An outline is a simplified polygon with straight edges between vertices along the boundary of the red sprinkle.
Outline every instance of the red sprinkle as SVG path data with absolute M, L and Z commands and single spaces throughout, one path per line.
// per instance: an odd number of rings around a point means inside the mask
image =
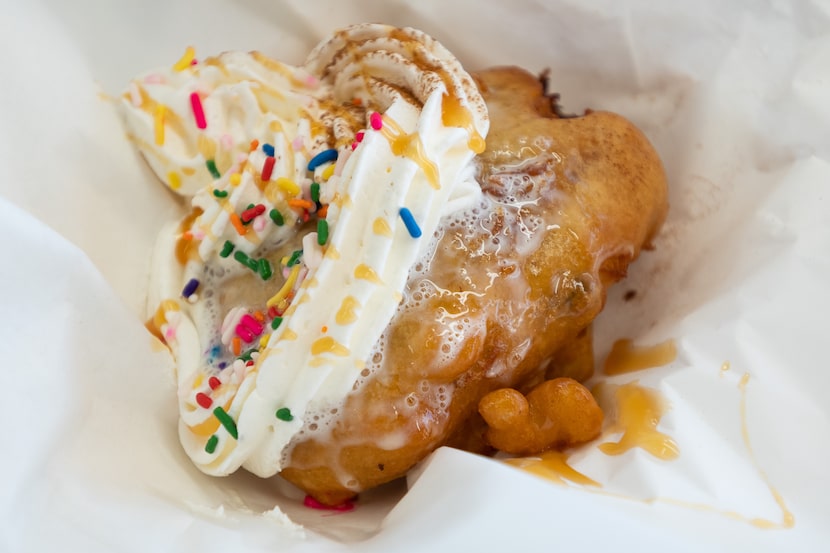
M 197 393 L 195 398 L 197 403 L 202 407 L 206 409 L 211 407 L 213 402 L 210 397 L 203 393 Z M 216 377 L 211 377 L 214 378 Z
M 201 100 L 197 92 L 193 92 L 190 96 L 191 105 L 194 117 L 196 124 L 199 129 L 205 129 L 207 125 Z
M 333 506 L 329 506 L 321 503 L 309 495 L 306 495 L 304 501 L 304 506 L 314 509 L 321 510 L 330 510 L 344 512 L 353 510 L 356 507 L 352 501 L 347 501 L 339 505 Z
M 216 377 L 215 376 L 211 376 L 208 381 L 208 385 L 213 391 L 221 385 L 221 381 Z
M 267 156 L 263 165 L 262 173 L 261 177 L 263 181 L 267 181 L 271 178 L 274 166 L 276 159 L 273 157 Z
M 241 317 L 239 324 L 249 330 L 252 334 L 258 335 L 262 333 L 263 327 L 254 317 L 249 314 L 246 314 Z
M 254 337 L 253 333 L 247 328 L 241 324 L 238 324 L 235 329 L 237 334 L 241 339 L 247 343 L 251 343 L 253 341 Z
M 371 127 L 375 130 L 380 130 L 383 126 L 383 122 L 381 114 L 377 112 L 373 112 L 370 117 L 370 123 Z
M 361 143 L 364 138 L 365 134 L 363 131 L 360 131 L 355 134 L 355 142 Z
M 240 218 L 243 223 L 247 223 L 251 221 L 258 216 L 264 213 L 266 209 L 263 204 L 259 204 L 246 210 L 241 213 Z

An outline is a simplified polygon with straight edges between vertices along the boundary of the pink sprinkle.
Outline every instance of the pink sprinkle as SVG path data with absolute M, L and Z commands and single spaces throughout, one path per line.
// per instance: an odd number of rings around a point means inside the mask
M 191 60 L 190 65 L 193 66 L 197 65 L 198 64 L 198 60 L 195 58 Z
M 165 338 L 169 340 L 175 339 L 176 335 L 176 329 L 172 327 L 168 327 L 168 328 L 165 333 Z
M 298 136 L 293 140 L 292 145 L 294 151 L 300 151 L 303 149 L 304 143 L 303 137 L 299 136 Z
M 164 77 L 160 74 L 155 73 L 148 75 L 143 79 L 146 84 L 164 84 Z
M 356 507 L 352 501 L 347 501 L 339 505 L 333 506 L 324 505 L 309 495 L 306 495 L 303 503 L 307 507 L 320 510 L 330 510 L 344 512 L 353 510 Z
M 249 343 L 253 341 L 254 337 L 253 333 L 251 331 L 241 324 L 238 324 L 235 330 L 237 334 L 244 342 Z
M 249 331 L 256 335 L 262 334 L 263 328 L 261 324 L 249 314 L 245 314 L 240 320 L 240 325 L 245 327 Z
M 190 96 L 191 105 L 194 117 L 195 123 L 199 129 L 205 129 L 207 125 L 205 118 L 203 107 L 198 93 L 192 92 Z
M 307 85 L 312 86 L 317 86 L 318 82 L 318 79 L 313 75 L 308 75 L 305 80 Z
M 265 217 L 261 216 L 254 219 L 253 226 L 254 230 L 258 232 L 262 232 L 266 227 L 269 221 Z
M 383 126 L 383 122 L 381 114 L 377 112 L 373 112 L 370 117 L 370 123 L 371 127 L 375 130 L 381 130 Z
M 356 141 L 351 144 L 351 149 L 354 150 L 355 150 L 359 143 Z
M 355 137 L 355 141 L 359 143 L 363 141 L 365 134 L 363 131 L 360 131 L 356 133 Z
M 231 135 L 225 132 L 220 139 L 220 144 L 224 150 L 231 150 L 233 146 L 233 139 Z

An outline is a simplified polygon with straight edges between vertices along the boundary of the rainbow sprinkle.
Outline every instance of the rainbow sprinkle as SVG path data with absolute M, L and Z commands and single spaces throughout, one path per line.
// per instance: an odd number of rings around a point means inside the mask
M 373 112 L 370 116 L 370 124 L 373 130 L 381 130 L 383 126 L 383 122 L 382 115 L 377 112 Z
M 318 245 L 323 246 L 325 245 L 328 239 L 329 233 L 328 222 L 324 219 L 319 219 L 317 222 L 317 241 Z
M 261 177 L 263 181 L 267 181 L 271 179 L 272 174 L 276 159 L 269 156 L 264 161 L 262 170 Z
M 182 296 L 185 298 L 190 298 L 194 294 L 198 287 L 200 283 L 197 279 L 191 278 L 184 287 L 182 291 Z
M 258 261 L 259 267 L 258 271 L 263 281 L 264 280 L 268 280 L 273 275 L 273 271 L 270 262 L 266 259 L 261 259 Z
M 206 409 L 212 406 L 213 401 L 210 397 L 200 391 L 195 397 L 197 404 Z
M 201 129 L 205 129 L 207 125 L 203 108 L 199 94 L 197 92 L 193 92 L 190 96 L 190 101 L 192 110 L 197 128 Z
M 338 156 L 338 151 L 335 149 L 329 149 L 321 152 L 316 155 L 309 161 L 308 166 L 308 171 L 312 172 L 318 167 L 325 163 L 335 161 Z
M 400 216 L 404 223 L 409 233 L 413 238 L 418 238 L 422 236 L 422 232 L 410 210 L 406 207 L 402 207 L 399 211 Z
M 218 179 L 222 177 L 216 166 L 215 161 L 216 160 L 210 159 L 206 161 L 206 166 L 208 170 L 214 179 Z
M 233 419 L 226 413 L 222 407 L 216 407 L 213 412 L 214 415 L 231 436 L 235 439 L 238 439 L 238 433 L 236 425 Z
M 192 46 L 188 46 L 185 51 L 181 58 L 173 65 L 173 69 L 178 72 L 182 71 L 187 68 L 190 67 L 195 59 L 195 50 Z
M 272 209 L 269 214 L 270 217 L 277 226 L 282 226 L 284 223 L 284 219 L 281 213 L 276 209 Z

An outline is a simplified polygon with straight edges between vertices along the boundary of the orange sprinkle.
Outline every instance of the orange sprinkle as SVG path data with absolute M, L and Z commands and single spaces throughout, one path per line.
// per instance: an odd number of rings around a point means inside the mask
M 236 355 L 240 355 L 241 351 L 241 341 L 240 337 L 236 336 L 232 338 L 232 350 L 235 356 Z
M 317 217 L 320 218 L 326 218 L 328 209 L 328 204 L 324 204 L 317 212 Z
M 189 231 L 185 231 L 181 236 L 182 239 L 185 240 L 192 240 L 193 238 L 193 234 Z
M 253 151 L 257 149 L 259 145 L 259 143 L 258 139 L 253 139 L 250 143 L 250 151 Z
M 289 207 L 305 209 L 310 211 L 314 209 L 315 204 L 309 200 L 302 199 L 298 198 L 290 199 L 289 198 L 288 202 Z
M 253 317 L 259 322 L 261 323 L 265 321 L 265 317 L 263 313 L 258 310 L 253 313 Z
M 322 334 L 323 333 L 326 333 L 328 331 L 328 327 L 324 325 L 321 329 Z
M 355 97 L 352 102 L 354 106 L 361 106 L 362 104 L 362 99 L 358 97 Z
M 246 233 L 247 229 L 242 223 L 240 217 L 235 213 L 230 214 L 230 220 L 232 224 L 236 230 L 239 235 L 244 236 Z

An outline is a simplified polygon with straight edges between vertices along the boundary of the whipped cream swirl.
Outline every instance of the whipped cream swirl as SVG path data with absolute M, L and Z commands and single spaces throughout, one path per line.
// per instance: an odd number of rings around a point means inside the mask
M 435 40 L 416 30 L 362 24 L 338 32 L 315 48 L 302 68 L 281 64 L 256 53 L 228 53 L 190 65 L 185 57 L 174 67 L 135 78 L 121 99 L 129 134 L 156 174 L 174 191 L 191 199 L 194 210 L 177 231 L 163 232 L 154 263 L 154 325 L 177 356 L 181 442 L 194 463 L 209 474 L 225 475 L 241 466 L 263 477 L 278 473 L 285 464 L 287 447 L 302 429 L 312 424 L 309 414 L 334 411 L 353 390 L 377 341 L 397 310 L 410 269 L 425 252 L 442 216 L 471 204 L 480 194 L 471 160 L 483 147 L 488 128 L 487 109 L 474 83 L 455 58 Z

